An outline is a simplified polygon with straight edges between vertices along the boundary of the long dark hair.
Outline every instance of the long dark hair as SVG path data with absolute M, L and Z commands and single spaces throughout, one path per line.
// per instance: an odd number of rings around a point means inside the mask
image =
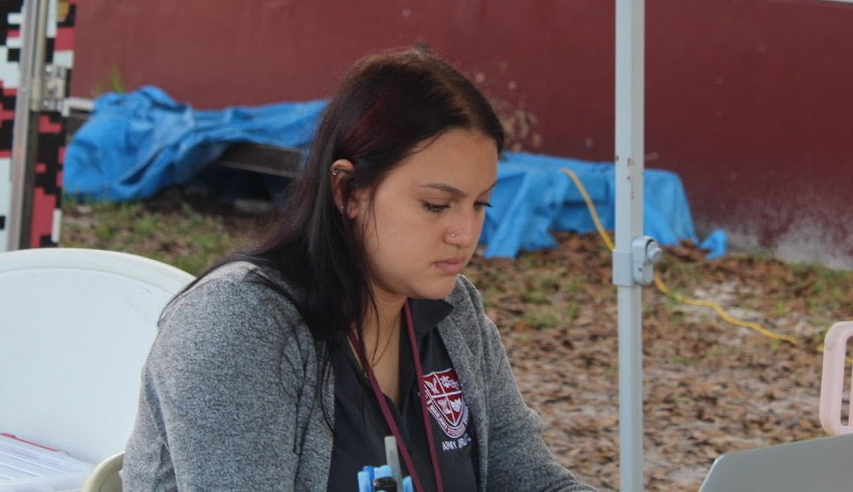
M 493 139 L 499 153 L 503 148 L 504 135 L 500 122 L 488 101 L 473 84 L 447 62 L 422 49 L 389 50 L 358 60 L 345 76 L 339 89 L 325 110 L 302 173 L 291 189 L 280 219 L 267 238 L 249 256 L 276 269 L 302 290 L 298 307 L 315 339 L 322 340 L 354 324 L 360 333 L 366 310 L 374 305 L 369 282 L 368 264 L 362 242 L 362 232 L 337 209 L 332 184 L 331 165 L 338 159 L 348 159 L 354 166 L 340 183 L 343 203 L 357 190 L 368 190 L 370 198 L 384 177 L 420 143 L 453 128 L 477 131 Z

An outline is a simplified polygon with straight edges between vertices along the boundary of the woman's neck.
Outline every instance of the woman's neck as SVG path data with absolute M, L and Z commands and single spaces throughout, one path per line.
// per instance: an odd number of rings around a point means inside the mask
M 368 305 L 364 311 L 365 315 L 362 325 L 362 335 L 369 360 L 374 360 L 374 356 L 386 351 L 386 345 L 390 337 L 399 340 L 398 334 L 400 330 L 402 311 L 405 299 L 393 300 L 374 298 L 375 305 Z
M 363 311 L 364 315 L 363 325 L 365 340 L 376 339 L 377 336 L 380 340 L 386 338 L 390 333 L 400 331 L 401 319 L 403 307 L 406 301 L 406 297 L 398 294 L 391 294 L 375 287 L 373 288 L 373 304 L 366 306 Z
M 375 308 L 369 305 L 365 311 L 365 319 L 362 325 L 362 343 L 366 353 L 367 360 L 380 384 L 381 390 L 399 405 L 399 348 L 401 333 L 401 319 L 405 297 L 399 296 L 390 297 L 374 296 Z

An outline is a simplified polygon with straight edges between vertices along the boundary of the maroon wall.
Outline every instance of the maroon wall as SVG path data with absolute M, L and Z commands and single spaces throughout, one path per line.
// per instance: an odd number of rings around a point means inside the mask
M 593 160 L 613 160 L 614 0 L 434 0 L 419 2 L 400 0 L 257 0 L 253 2 L 213 2 L 201 0 L 88 0 L 79 6 L 73 96 L 90 97 L 95 87 L 108 83 L 114 66 L 128 89 L 143 84 L 157 84 L 176 98 L 202 108 L 326 97 L 350 62 L 371 49 L 422 42 L 437 49 L 475 79 L 492 98 L 515 110 L 517 124 L 532 115 L 538 123 L 523 139 L 528 150 Z M 819 0 L 647 0 L 646 152 L 649 166 L 673 170 L 682 176 L 699 230 L 722 226 L 737 243 L 770 246 L 784 256 L 853 266 L 853 207 L 847 206 L 853 178 L 843 167 L 853 163 L 853 65 L 847 61 L 853 48 L 853 5 Z

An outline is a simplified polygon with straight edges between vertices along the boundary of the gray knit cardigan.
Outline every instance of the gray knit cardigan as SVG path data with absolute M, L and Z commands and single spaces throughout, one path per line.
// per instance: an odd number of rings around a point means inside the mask
M 257 280 L 256 272 L 275 279 L 289 292 L 295 291 L 278 277 L 247 263 L 231 263 L 212 272 L 168 307 L 144 368 L 137 420 L 126 450 L 122 482 L 126 491 L 195 490 L 326 491 L 334 436 L 325 417 L 334 410 L 334 380 L 318 375 L 318 354 L 325 350 L 323 343 L 314 341 L 296 309 L 284 296 Z M 516 385 L 498 331 L 484 313 L 479 294 L 466 278 L 460 276 L 453 292 L 446 299 L 454 309 L 437 327 L 459 378 L 474 426 L 479 466 L 478 477 L 480 491 L 591 491 L 555 461 L 540 436 L 541 420 L 525 404 Z

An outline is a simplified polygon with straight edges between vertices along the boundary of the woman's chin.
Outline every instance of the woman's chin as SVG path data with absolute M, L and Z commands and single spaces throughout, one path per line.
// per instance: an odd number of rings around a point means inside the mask
M 444 298 L 451 294 L 455 287 L 457 278 L 457 274 L 453 276 L 445 278 L 440 281 L 435 283 L 427 288 L 419 289 L 417 293 L 417 298 L 424 299 L 439 300 Z

